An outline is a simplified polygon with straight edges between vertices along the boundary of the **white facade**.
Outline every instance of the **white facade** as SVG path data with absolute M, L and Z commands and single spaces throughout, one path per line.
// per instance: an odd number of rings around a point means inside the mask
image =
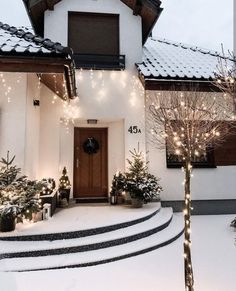
M 78 117 L 75 121 L 74 125 L 70 124 L 69 129 L 57 119 L 52 121 L 52 111 L 56 117 L 55 104 L 52 105 L 47 99 L 48 104 L 44 105 L 44 101 L 41 102 L 41 111 L 43 107 L 44 115 L 50 116 L 50 125 L 44 126 L 41 135 L 41 143 L 45 145 L 45 141 L 55 143 L 53 147 L 53 155 L 59 153 L 58 157 L 51 157 L 49 151 L 40 147 L 42 159 L 45 159 L 41 168 L 41 176 L 48 175 L 55 176 L 56 169 L 60 171 L 63 166 L 67 166 L 70 177 L 73 177 L 73 149 L 74 143 L 73 138 L 74 126 L 79 127 L 87 127 L 87 119 L 97 119 L 98 123 L 96 127 L 108 127 L 108 159 L 109 185 L 113 176 L 118 170 L 124 170 L 126 158 L 129 156 L 129 151 L 138 146 L 145 152 L 145 126 L 144 93 L 141 83 L 138 78 L 135 63 L 142 61 L 142 39 L 141 18 L 138 16 L 134 16 L 132 10 L 120 1 L 112 0 L 85 1 L 79 0 L 70 0 L 68 1 L 62 1 L 55 6 L 53 11 L 46 11 L 45 16 L 45 37 L 57 40 L 67 47 L 68 11 L 107 13 L 119 14 L 120 22 L 120 53 L 126 56 L 126 71 L 103 71 L 77 70 L 76 74 L 79 102 L 72 101 L 73 106 L 78 108 Z M 142 134 L 130 134 L 128 131 L 129 127 L 134 125 L 141 129 Z M 52 165 L 56 160 L 57 166 L 51 171 L 47 164 Z M 49 133 L 53 131 L 53 136 Z M 63 114 L 59 117 L 63 118 Z
M 23 172 L 33 178 L 37 178 L 38 174 L 39 142 L 39 128 L 40 108 L 33 105 L 33 99 L 40 99 L 38 88 L 37 78 L 34 74 L 12 73 L 1 73 L 0 100 L 0 157 L 6 157 L 8 150 L 11 156 L 16 155 L 15 161 L 18 166 L 22 168 Z
M 64 166 L 68 168 L 70 180 L 73 186 L 74 144 L 74 127 L 89 127 L 86 119 L 98 119 L 98 124 L 92 127 L 108 127 L 108 165 L 109 185 L 117 170 L 125 171 L 126 160 L 129 156 L 129 150 L 139 147 L 144 152 L 149 151 L 147 157 L 149 161 L 150 172 L 161 178 L 161 184 L 164 189 L 162 196 L 162 200 L 183 200 L 183 174 L 180 169 L 166 169 L 165 152 L 153 148 L 146 139 L 145 122 L 145 93 L 138 76 L 135 64 L 142 61 L 142 30 L 141 17 L 133 15 L 133 11 L 119 0 L 65 0 L 55 5 L 54 10 L 45 12 L 45 37 L 60 42 L 67 47 L 68 11 L 112 13 L 120 14 L 120 54 L 126 55 L 126 67 L 125 71 L 77 70 L 76 77 L 79 98 L 71 102 L 69 113 L 74 114 L 74 123 L 65 124 L 65 110 L 61 99 L 54 100 L 55 94 L 43 85 L 38 86 L 38 80 L 35 74 L 24 74 L 4 73 L 2 78 L 6 80 L 6 86 L 0 86 L 0 156 L 5 156 L 7 150 L 16 155 L 16 163 L 32 178 L 43 178 L 52 177 L 58 180 Z M 212 199 L 235 199 L 236 178 L 236 167 L 230 166 L 213 169 L 194 169 L 194 177 L 192 181 L 193 199 L 199 200 Z M 141 129 L 141 133 L 131 134 L 128 130 L 131 126 L 136 126 Z M 40 99 L 40 107 L 33 106 L 33 99 Z M 6 87 L 11 85 L 11 91 L 5 96 Z
M 236 166 L 217 166 L 217 168 L 195 168 L 192 173 L 191 186 L 192 191 L 191 194 L 193 200 L 206 200 L 229 199 L 235 199 L 236 179 L 235 180 L 236 170 Z M 177 200 L 181 200 L 184 194 L 183 195 L 184 187 L 183 189 L 184 174 L 182 170 L 177 168 L 166 168 L 166 150 L 162 150 L 155 146 L 155 142 L 152 142 L 150 131 L 147 128 L 147 146 L 149 166 L 150 172 L 161 178 L 161 183 L 164 189 L 162 196 L 164 200 L 170 201 Z M 146 103 L 147 111 L 153 96 L 154 96 L 158 93 L 164 96 L 168 94 L 168 91 L 146 91 Z M 214 98 L 217 93 L 206 93 L 209 98 Z

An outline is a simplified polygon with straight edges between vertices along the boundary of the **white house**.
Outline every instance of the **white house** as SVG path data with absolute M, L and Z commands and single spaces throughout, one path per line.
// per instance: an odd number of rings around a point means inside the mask
M 24 2 L 36 34 L 42 35 L 43 39 L 14 29 L 8 26 L 0 25 L 0 85 L 0 137 L 0 153 L 3 157 L 8 149 L 16 155 L 18 163 L 31 178 L 51 177 L 58 178 L 64 165 L 68 168 L 73 186 L 72 197 L 81 201 L 108 200 L 109 188 L 113 175 L 119 170 L 124 171 L 130 150 L 139 146 L 142 151 L 146 153 L 149 161 L 150 171 L 160 177 L 163 188 L 162 199 L 179 209 L 182 198 L 181 169 L 166 168 L 166 153 L 153 148 L 147 140 L 148 131 L 145 118 L 149 95 L 164 91 L 167 95 L 173 83 L 177 87 L 190 82 L 196 82 L 203 91 L 212 91 L 211 80 L 217 61 L 218 54 L 181 44 L 148 38 L 162 10 L 160 0 L 127 1 L 111 0 L 60 0 L 49 1 L 43 0 L 35 1 L 29 0 Z M 235 205 L 235 187 L 236 161 L 229 162 L 221 161 L 217 167 L 196 169 L 193 184 L 193 197 L 197 213 L 232 212 Z M 89 155 L 84 147 L 91 142 L 95 142 L 98 153 Z M 10 56 L 22 61 L 15 60 L 10 71 L 6 61 Z M 74 59 L 76 69 L 74 74 L 72 58 Z M 31 58 L 27 67 L 26 58 Z M 54 43 L 50 39 L 63 44 Z M 40 104 L 33 102 L 39 100 Z M 77 98 L 75 92 L 77 86 Z M 73 54 L 68 47 L 72 48 Z

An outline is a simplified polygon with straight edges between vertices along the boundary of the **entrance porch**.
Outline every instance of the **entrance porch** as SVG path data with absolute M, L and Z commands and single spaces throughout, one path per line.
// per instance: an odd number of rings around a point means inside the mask
M 0 234 L 0 250 L 1 248 L 0 258 L 2 261 L 0 271 L 17 272 L 27 271 L 48 270 L 67 268 L 80 268 L 113 262 L 144 254 L 155 250 L 170 244 L 179 238 L 183 232 L 183 219 L 182 214 L 173 214 L 172 208 L 161 208 L 160 203 L 151 203 L 140 209 L 134 209 L 129 206 L 122 206 L 110 207 L 103 205 L 76 206 L 58 211 L 51 219 L 34 224 L 30 223 L 22 225 L 18 225 L 15 231 L 10 233 Z

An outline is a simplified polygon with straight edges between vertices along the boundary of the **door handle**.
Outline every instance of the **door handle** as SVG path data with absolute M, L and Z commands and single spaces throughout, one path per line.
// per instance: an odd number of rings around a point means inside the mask
M 79 168 L 79 159 L 77 157 L 76 162 L 76 168 Z

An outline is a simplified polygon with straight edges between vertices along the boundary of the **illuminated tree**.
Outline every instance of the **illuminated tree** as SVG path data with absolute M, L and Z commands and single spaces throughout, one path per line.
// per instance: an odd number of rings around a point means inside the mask
M 233 53 L 229 53 L 227 57 L 224 51 L 223 46 L 222 49 L 222 56 L 218 58 L 218 63 L 217 68 L 215 74 L 215 79 L 213 83 L 220 91 L 224 93 L 224 96 L 226 100 L 230 100 L 230 103 L 233 102 L 234 108 L 234 110 L 232 118 L 236 120 L 236 80 L 235 82 L 236 74 L 236 59 Z
M 161 92 L 156 94 L 150 94 L 148 101 L 149 109 L 147 113 L 148 127 L 151 132 L 152 140 L 157 147 L 162 149 L 167 147 L 168 151 L 177 156 L 181 162 L 185 173 L 184 186 L 184 246 L 185 268 L 185 287 L 187 291 L 194 291 L 194 281 L 191 256 L 191 240 L 190 236 L 191 230 L 191 175 L 193 162 L 199 157 L 206 155 L 206 149 L 214 147 L 223 142 L 232 125 L 229 119 L 229 112 L 232 108 L 232 103 L 226 106 L 223 94 L 203 93 L 196 89 L 186 90 L 184 87 L 182 91 Z M 226 112 L 225 108 L 229 109 Z
M 215 73 L 215 79 L 213 83 L 220 91 L 224 93 L 224 97 L 226 101 L 225 103 L 228 104 L 233 103 L 233 113 L 231 118 L 236 121 L 236 58 L 234 54 L 233 53 L 229 53 L 227 57 L 223 47 L 222 45 L 222 57 L 218 57 L 218 64 L 217 69 Z M 231 222 L 231 226 L 236 227 L 236 218 Z M 227 112 L 227 107 L 226 110 Z
M 65 166 L 63 169 L 61 178 L 59 180 L 59 187 L 60 191 L 62 189 L 67 189 L 71 187 L 70 181 L 68 176 L 67 174 L 67 170 Z

